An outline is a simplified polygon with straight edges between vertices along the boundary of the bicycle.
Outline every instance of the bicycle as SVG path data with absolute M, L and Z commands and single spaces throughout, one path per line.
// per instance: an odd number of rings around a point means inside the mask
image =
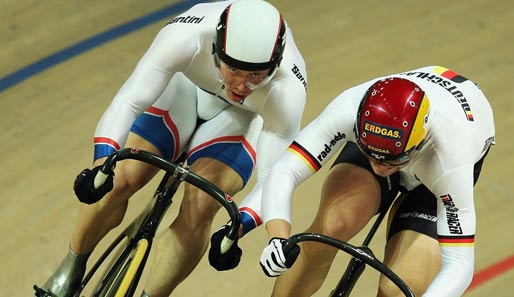
M 227 252 L 237 238 L 237 234 L 240 223 L 240 214 L 237 206 L 230 196 L 208 181 L 192 172 L 181 163 L 173 163 L 149 152 L 130 148 L 125 148 L 112 153 L 105 161 L 95 179 L 95 187 L 102 185 L 106 178 L 108 170 L 114 167 L 117 161 L 128 159 L 135 159 L 155 166 L 165 171 L 165 173 L 148 205 L 117 237 L 94 264 L 85 276 L 79 288 L 73 296 L 78 297 L 109 255 L 120 245 L 115 256 L 94 289 L 93 297 L 128 297 L 133 296 L 142 274 L 151 249 L 152 243 L 159 225 L 172 202 L 173 197 L 179 186 L 184 181 L 204 191 L 218 201 L 226 210 L 232 222 L 221 244 L 221 253 Z M 34 285 L 36 297 L 53 297 L 49 293 Z M 125 239 L 124 245 L 119 244 Z
M 331 292 L 329 297 L 348 297 L 365 269 L 366 265 L 370 266 L 387 277 L 408 297 L 413 297 L 415 296 L 406 283 L 396 274 L 378 259 L 374 255 L 372 251 L 368 246 L 387 212 L 387 209 L 379 214 L 363 242 L 359 248 L 351 244 L 325 235 L 313 233 L 299 233 L 291 236 L 287 241 L 283 248 L 285 254 L 287 255 L 292 248 L 298 243 L 304 241 L 315 241 L 330 245 L 339 249 L 352 256 L 352 257 L 344 273 L 340 279 L 337 285 Z

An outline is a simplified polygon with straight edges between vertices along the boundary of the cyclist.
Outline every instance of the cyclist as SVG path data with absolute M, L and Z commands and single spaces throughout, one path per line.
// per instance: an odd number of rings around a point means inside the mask
M 444 67 L 430 66 L 371 80 L 349 89 L 337 96 L 317 118 L 306 126 L 271 170 L 264 182 L 262 204 L 263 220 L 270 239 L 261 256 L 261 265 L 267 276 L 278 276 L 285 272 L 275 283 L 274 296 L 310 296 L 318 290 L 327 275 L 337 250 L 331 246 L 312 242 L 303 242 L 300 252 L 298 246 L 288 255 L 284 255 L 281 244 L 290 236 L 291 208 L 291 196 L 296 186 L 320 169 L 342 147 L 323 184 L 319 209 L 307 232 L 320 233 L 346 242 L 364 228 L 374 214 L 387 209 L 399 192 L 407 192 L 407 198 L 393 202 L 389 218 L 384 262 L 406 282 L 417 296 L 461 296 L 471 281 L 473 275 L 475 220 L 473 187 L 479 176 L 484 159 L 495 140 L 493 113 L 485 96 L 475 83 Z M 385 277 L 380 277 L 378 296 L 399 296 L 400 290 Z
M 130 197 L 154 177 L 157 169 L 137 161 L 121 161 L 102 186 L 95 190 L 92 181 L 106 156 L 124 146 L 145 150 L 175 161 L 185 151 L 190 169 L 232 195 L 244 188 L 255 167 L 258 180 L 262 179 L 278 156 L 277 152 L 286 148 L 300 130 L 300 123 L 306 99 L 306 72 L 304 60 L 295 44 L 290 29 L 276 8 L 263 0 L 242 0 L 198 4 L 173 19 L 161 29 L 150 46 L 99 121 L 94 135 L 94 170 L 85 169 L 77 178 L 73 189 L 82 202 L 67 254 L 60 265 L 43 286 L 48 293 L 57 296 L 72 296 L 83 277 L 87 259 L 99 241 L 113 228 L 121 223 Z M 168 296 L 179 283 L 192 271 L 206 251 L 213 218 L 220 207 L 218 203 L 193 186 L 186 186 L 179 214 L 170 226 L 156 241 L 156 257 L 143 296 Z M 250 230 L 259 219 L 251 208 L 242 209 L 243 232 Z M 238 264 L 220 262 L 218 269 L 229 269 Z M 241 252 L 236 243 L 229 252 L 240 256 Z

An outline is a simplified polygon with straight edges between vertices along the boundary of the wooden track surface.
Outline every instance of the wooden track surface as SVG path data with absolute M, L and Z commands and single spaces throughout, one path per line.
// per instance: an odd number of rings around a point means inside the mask
M 486 160 L 480 180 L 476 187 L 476 205 L 478 221 L 476 241 L 476 272 L 514 255 L 514 193 L 511 168 L 514 164 L 514 115 L 513 85 L 514 69 L 514 2 L 509 0 L 429 1 L 397 1 L 273 0 L 293 29 L 297 44 L 304 54 L 308 68 L 308 102 L 303 123 L 312 120 L 330 100 L 344 89 L 373 77 L 429 65 L 443 65 L 477 82 L 491 101 L 495 114 L 497 143 Z M 92 162 L 92 137 L 97 121 L 118 89 L 128 76 L 164 21 L 160 21 L 130 34 L 102 45 L 48 69 L 0 92 L 3 150 L 0 156 L 0 189 L 2 206 L 0 210 L 0 251 L 2 258 L 0 272 L 0 296 L 31 296 L 33 283 L 41 284 L 58 264 L 65 252 L 77 210 L 77 203 L 71 190 L 75 175 Z M 4 0 L 0 5 L 0 15 L 3 24 L 0 28 L 0 79 L 36 61 L 106 30 L 167 6 L 175 1 L 145 1 L 64 1 Z M 243 260 L 237 270 L 217 274 L 209 265 L 205 257 L 194 272 L 176 291 L 175 296 L 268 296 L 274 282 L 262 274 L 257 260 L 266 241 L 263 227 L 245 236 L 241 243 L 244 253 Z M 326 168 L 300 186 L 295 195 L 294 214 L 294 232 L 301 232 L 310 222 L 317 207 L 320 184 L 326 173 Z M 510 270 L 471 290 L 466 296 L 512 296 L 514 270 Z M 323 287 L 316 296 L 327 296 L 343 270 L 349 257 L 339 255 Z M 374 296 L 378 275 L 368 268 L 357 286 L 355 296 Z M 155 181 L 131 199 L 127 219 L 133 217 L 147 201 L 156 185 Z M 382 228 L 371 245 L 378 257 L 382 255 L 384 233 Z M 181 199 L 177 199 L 164 223 L 169 223 L 176 212 Z M 216 218 L 215 228 L 225 222 L 226 217 L 221 214 Z M 358 244 L 363 240 L 361 234 L 351 243 Z M 247 189 L 235 198 L 241 201 Z

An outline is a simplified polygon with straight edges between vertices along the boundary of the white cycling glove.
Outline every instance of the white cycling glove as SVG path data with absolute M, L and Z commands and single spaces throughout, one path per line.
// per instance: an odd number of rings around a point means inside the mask
M 292 266 L 298 256 L 300 249 L 298 245 L 296 245 L 286 254 L 284 253 L 283 246 L 286 242 L 286 239 L 280 238 L 272 238 L 269 243 L 264 249 L 261 255 L 260 264 L 265 274 L 270 277 L 275 277 L 279 276 Z

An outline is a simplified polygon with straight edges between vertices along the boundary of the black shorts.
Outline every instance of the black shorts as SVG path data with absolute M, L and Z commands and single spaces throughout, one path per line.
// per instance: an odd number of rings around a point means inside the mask
M 410 191 L 408 191 L 399 184 L 400 178 L 399 172 L 387 177 L 383 177 L 375 175 L 368 160 L 353 142 L 347 142 L 331 167 L 340 163 L 347 163 L 355 165 L 368 170 L 373 174 L 380 186 L 381 190 L 381 200 L 378 212 L 382 212 L 387 211 L 396 198 L 401 199 L 396 202 L 394 207 L 391 211 L 387 235 L 387 239 L 399 232 L 403 230 L 412 230 L 437 239 L 437 198 L 423 184 Z M 488 152 L 474 165 L 474 183 L 476 184 L 485 158 Z M 403 193 L 399 197 L 398 193 Z

